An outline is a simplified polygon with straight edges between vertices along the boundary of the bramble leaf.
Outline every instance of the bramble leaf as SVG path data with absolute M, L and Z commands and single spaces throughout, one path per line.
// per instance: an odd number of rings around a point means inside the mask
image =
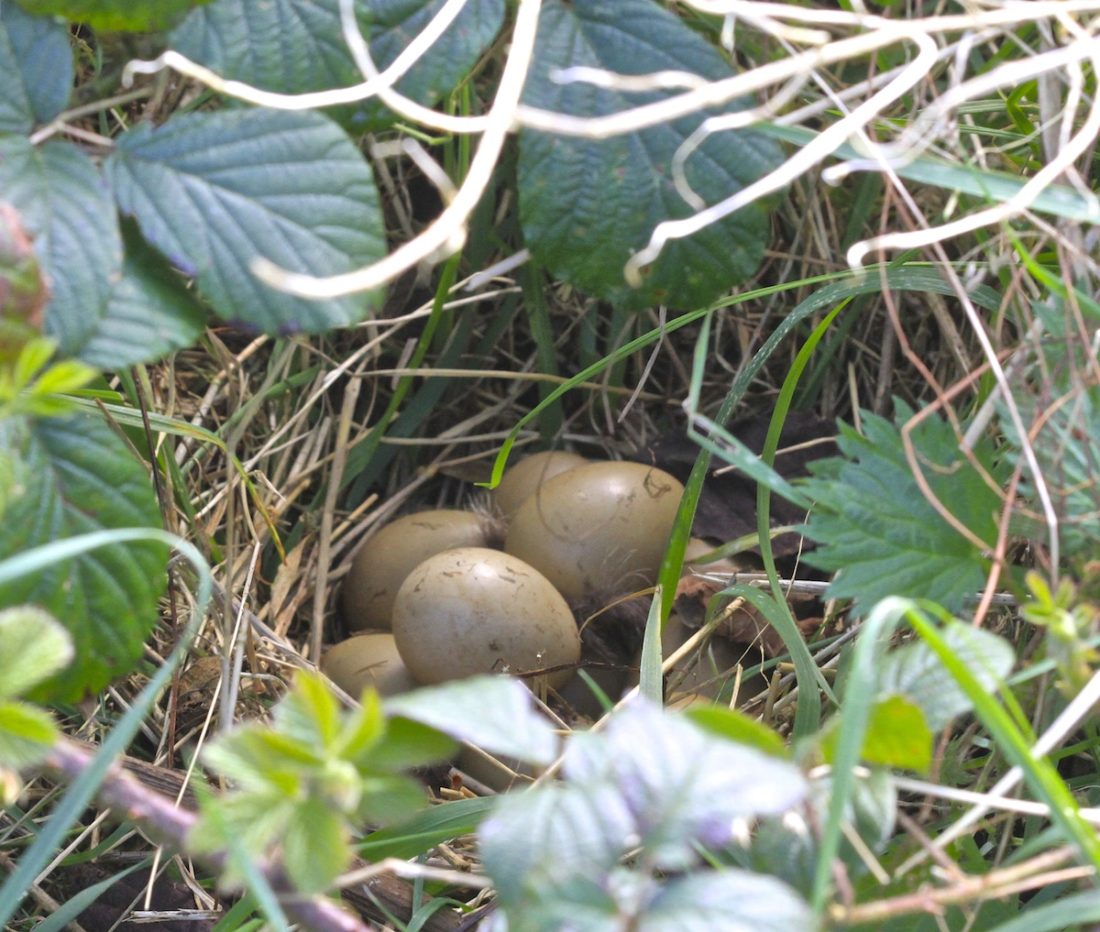
M 49 122 L 64 109 L 69 100 L 74 80 L 74 70 L 68 32 L 64 24 L 43 16 L 33 16 L 12 2 L 0 3 L 0 88 L 0 132 L 26 134 L 35 124 Z M 46 12 L 39 3 L 34 12 Z
M 114 370 L 159 359 L 171 352 L 191 345 L 201 334 L 206 322 L 206 311 L 178 274 L 171 269 L 163 258 L 146 244 L 128 222 L 123 224 L 125 251 L 121 275 L 110 290 L 105 313 L 78 353 L 80 360 L 100 369 Z
M 679 147 L 710 113 L 704 112 L 606 139 L 559 136 L 527 129 L 521 133 L 518 172 L 521 219 L 526 239 L 535 257 L 559 277 L 617 305 L 634 308 L 658 304 L 690 309 L 707 303 L 756 272 L 769 236 L 767 206 L 755 203 L 688 238 L 669 242 L 639 290 L 628 287 L 622 271 L 631 254 L 646 245 L 656 224 L 695 213 L 673 184 L 672 161 Z M 662 99 L 664 92 L 629 93 L 582 83 L 556 83 L 553 73 L 574 66 L 591 66 L 630 76 L 666 70 L 686 72 L 711 80 L 732 77 L 733 71 L 719 51 L 666 9 L 651 0 L 622 0 L 613 4 L 592 0 L 547 0 L 540 13 L 539 38 L 523 98 L 525 104 L 574 116 L 601 116 Z M 709 205 L 726 198 L 780 164 L 781 150 L 776 143 L 743 129 L 714 135 L 687 159 L 686 177 L 693 190 Z
M 87 155 L 69 143 L 54 140 L 36 147 L 20 136 L 0 136 L 0 192 L 19 210 L 51 289 L 45 313 L 45 334 L 56 339 L 60 353 L 70 355 L 79 351 L 98 325 L 105 312 L 112 281 L 122 264 L 122 243 L 115 211 L 100 173 Z
M 250 272 L 251 262 L 262 256 L 292 271 L 324 276 L 344 273 L 382 258 L 386 251 L 382 216 L 370 166 L 339 127 L 319 113 L 295 113 L 251 109 L 179 114 L 159 128 L 145 123 L 122 135 L 106 166 L 121 211 L 135 218 L 145 238 L 182 271 L 195 277 L 200 290 L 224 319 L 271 333 L 318 332 L 357 322 L 367 314 L 373 299 L 363 294 L 316 301 L 299 298 L 267 287 Z
M 261 4 L 245 0 L 223 0 L 194 10 L 172 34 L 170 41 L 175 49 L 226 78 L 238 80 L 270 92 L 303 93 L 352 86 L 365 80 L 353 60 L 343 37 L 337 0 L 274 0 Z M 453 89 L 471 69 L 498 32 L 504 19 L 504 0 L 470 0 L 439 39 L 396 84 L 397 91 L 421 104 L 431 104 Z M 437 14 L 445 0 L 377 0 L 357 3 L 363 34 L 368 37 L 372 58 L 379 69 L 385 69 Z M 372 120 L 382 113 L 376 101 L 368 104 Z M 368 118 L 361 112 L 351 122 L 357 125 Z
M 0 446 L 18 459 L 17 488 L 9 491 L 4 519 L 0 524 L 0 560 L 37 546 L 102 529 L 160 526 L 161 518 L 148 474 L 123 443 L 98 416 L 74 415 L 48 419 L 11 418 L 0 422 Z M 30 697 L 70 702 L 102 688 L 113 679 L 130 672 L 140 658 L 145 640 L 158 620 L 158 602 L 166 584 L 167 550 L 162 544 L 146 543 L 110 544 L 0 587 L 0 606 L 35 604 L 53 614 L 71 634 L 76 660 L 69 669 L 33 689 Z
M 966 595 L 980 589 L 987 568 L 983 551 L 946 522 L 919 487 L 907 461 L 899 429 L 885 419 L 865 412 L 863 416 L 864 436 L 842 423 L 837 441 L 843 455 L 811 463 L 812 478 L 798 484 L 816 501 L 807 523 L 801 528 L 819 547 L 804 556 L 808 564 L 837 573 L 827 592 L 831 598 L 853 598 L 859 611 L 890 595 L 934 600 L 949 610 L 957 609 Z M 945 508 L 978 538 L 991 547 L 996 538 L 1000 498 L 963 455 L 951 425 L 931 415 L 911 433 L 924 478 Z M 996 480 L 989 449 L 984 443 L 972 452 Z M 898 401 L 897 420 L 903 424 L 911 415 L 911 410 Z

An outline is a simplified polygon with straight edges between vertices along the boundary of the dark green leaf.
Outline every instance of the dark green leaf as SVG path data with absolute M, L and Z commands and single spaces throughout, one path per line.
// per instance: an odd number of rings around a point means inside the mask
M 171 269 L 162 257 L 149 247 L 127 223 L 123 227 L 126 251 L 121 276 L 110 291 L 105 315 L 77 354 L 81 360 L 100 369 L 117 370 L 136 364 L 156 361 L 171 352 L 188 346 L 196 340 L 205 326 L 206 312 L 178 274 Z
M 324 892 L 346 866 L 351 857 L 348 832 L 342 816 L 327 806 L 323 800 L 312 798 L 300 802 L 295 808 L 283 837 L 283 858 L 286 869 L 298 890 L 307 895 Z
M 838 571 L 829 590 L 829 597 L 854 599 L 860 611 L 887 596 L 895 595 L 934 600 L 950 610 L 960 607 L 964 597 L 980 588 L 987 570 L 983 551 L 946 522 L 918 486 L 906 458 L 899 429 L 885 419 L 865 412 L 863 416 L 864 437 L 842 423 L 838 443 L 844 457 L 821 460 L 811 466 L 814 477 L 799 484 L 816 502 L 804 532 L 820 545 L 804 559 L 821 569 Z M 1000 498 L 962 454 L 952 426 L 933 414 L 910 434 L 925 478 L 940 502 L 973 534 L 991 547 L 996 538 Z M 994 476 L 989 450 L 982 444 L 973 453 Z M 907 422 L 912 412 L 902 403 L 897 403 L 897 423 Z
M 5 767 L 19 769 L 33 766 L 41 762 L 58 736 L 57 728 L 48 713 L 25 703 L 0 701 L 0 759 Z
M 629 308 L 660 304 L 689 309 L 706 304 L 756 271 L 768 239 L 768 212 L 765 204 L 754 204 L 689 238 L 672 241 L 652 267 L 643 286 L 635 292 L 625 284 L 622 268 L 632 253 L 646 245 L 656 224 L 695 213 L 674 187 L 670 164 L 678 148 L 707 115 L 699 114 L 603 140 L 563 137 L 527 130 L 521 132 L 518 171 L 521 216 L 525 237 L 535 257 L 556 275 L 600 297 Z M 723 56 L 692 29 L 652 0 L 622 0 L 614 4 L 593 0 L 548 0 L 541 9 L 538 46 L 524 92 L 525 104 L 577 116 L 601 116 L 662 98 L 662 93 L 626 93 L 581 83 L 555 83 L 552 72 L 571 66 L 592 66 L 631 76 L 668 69 L 692 73 L 713 81 L 733 75 Z M 690 157 L 685 170 L 693 190 L 709 205 L 730 196 L 779 164 L 782 152 L 777 144 L 751 132 L 739 131 L 715 135 Z
M 887 654 L 881 664 L 879 695 L 897 694 L 907 697 L 920 708 L 929 727 L 934 732 L 941 731 L 955 716 L 970 711 L 971 703 L 954 678 L 945 668 L 931 648 L 922 640 L 915 640 Z M 999 687 L 1014 665 L 1015 652 L 1009 643 L 996 635 L 959 621 L 953 621 L 942 628 L 942 636 L 953 652 L 987 690 L 993 692 Z
M 183 54 L 222 75 L 272 92 L 303 93 L 357 85 L 364 80 L 352 59 L 342 35 L 338 0 L 276 0 L 261 4 L 245 0 L 222 0 L 193 11 L 171 36 L 171 45 Z M 502 26 L 504 0 L 470 0 L 444 34 L 395 86 L 400 93 L 423 104 L 431 104 L 450 91 L 468 73 Z M 368 4 L 361 0 L 357 5 L 364 34 L 369 35 L 372 58 L 380 69 L 386 68 L 441 9 L 445 0 L 376 0 Z M 376 118 L 382 111 L 375 102 L 368 110 Z M 356 123 L 367 118 L 361 107 Z
M 933 734 L 919 706 L 901 695 L 894 695 L 878 701 L 872 710 L 860 756 L 865 763 L 926 773 L 931 762 Z M 822 749 L 827 762 L 832 762 L 837 736 L 837 728 L 827 728 L 822 738 Z
M 722 869 L 680 878 L 669 882 L 652 901 L 647 904 L 636 927 L 641 932 L 663 932 L 672 928 L 680 932 L 712 932 L 719 929 L 752 932 L 784 932 L 815 927 L 813 917 L 806 902 L 787 885 L 773 878 L 735 869 Z
M 71 662 L 73 655 L 72 641 L 66 630 L 48 613 L 34 606 L 18 606 L 0 611 L 0 699 L 14 698 L 22 695 L 41 682 L 63 669 Z
M 68 31 L 63 24 L 42 16 L 32 16 L 13 3 L 0 3 L 0 88 L 0 132 L 26 133 L 37 123 L 45 123 L 57 116 L 67 104 L 73 84 L 74 71 Z
M 50 283 L 51 297 L 45 312 L 45 333 L 57 340 L 61 353 L 75 354 L 95 330 L 106 309 L 111 284 L 122 264 L 122 245 L 115 212 L 100 175 L 89 157 L 73 145 L 55 140 L 33 148 L 24 137 L 0 136 L 0 192 L 19 210 L 34 241 L 35 251 Z
M 304 300 L 269 288 L 252 275 L 249 264 L 261 256 L 293 271 L 318 275 L 337 275 L 383 258 L 386 248 L 379 202 L 371 170 L 351 141 L 335 124 L 319 114 L 252 110 L 179 114 L 159 128 L 146 123 L 123 135 L 106 166 L 121 210 L 136 218 L 144 237 L 186 273 L 195 276 L 200 289 L 223 318 L 271 333 L 317 332 L 357 322 L 366 315 L 371 299 L 362 295 L 318 301 Z
M 466 741 L 492 753 L 502 754 L 535 764 L 548 764 L 556 758 L 558 742 L 551 725 L 535 711 L 530 693 L 517 681 L 502 677 L 475 677 L 390 698 L 384 703 L 387 714 L 420 722 L 462 741 Z
M 19 493 L 11 496 L 0 530 L 0 559 L 74 535 L 103 529 L 160 526 L 161 520 L 147 471 L 98 416 L 70 416 L 51 420 L 10 419 L 0 423 L 0 447 L 11 451 L 21 462 Z M 167 551 L 163 544 L 135 543 L 102 547 L 35 575 L 0 587 L 0 606 L 34 603 L 51 612 L 69 631 L 75 647 L 75 663 L 65 673 L 34 689 L 33 696 L 69 701 L 100 689 L 114 678 L 130 672 L 141 657 L 144 641 L 157 622 L 159 599 L 165 588 Z
M 23 5 L 43 14 L 57 14 L 72 20 L 86 23 L 99 30 L 118 31 L 145 31 L 164 28 L 170 25 L 188 9 L 209 0 L 18 0 Z
M 435 846 L 475 831 L 482 821 L 497 806 L 497 799 L 487 798 L 460 799 L 433 806 L 406 821 L 371 833 L 357 845 L 358 854 L 366 860 L 376 862 L 388 857 L 407 859 L 423 854 Z

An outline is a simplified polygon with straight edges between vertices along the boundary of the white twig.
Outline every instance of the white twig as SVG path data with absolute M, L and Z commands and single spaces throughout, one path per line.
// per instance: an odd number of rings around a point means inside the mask
M 489 182 L 508 133 L 514 124 L 517 108 L 533 53 L 541 0 L 521 0 L 517 13 L 510 53 L 500 80 L 498 91 L 487 117 L 488 127 L 482 137 L 466 177 L 451 203 L 421 235 L 399 247 L 378 263 L 341 275 L 325 278 L 290 272 L 262 258 L 254 261 L 252 270 L 260 279 L 276 288 L 305 297 L 328 298 L 376 288 L 423 260 L 456 251 L 463 245 L 466 221 L 476 206 Z

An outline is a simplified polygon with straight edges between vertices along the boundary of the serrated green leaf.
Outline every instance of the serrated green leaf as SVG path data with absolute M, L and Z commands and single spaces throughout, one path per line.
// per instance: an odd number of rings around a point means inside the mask
M 367 314 L 372 299 L 364 294 L 312 302 L 267 287 L 250 273 L 250 264 L 261 256 L 294 271 L 324 276 L 344 273 L 382 258 L 386 251 L 382 215 L 370 167 L 342 130 L 321 114 L 250 110 L 178 114 L 161 127 L 143 124 L 123 135 L 106 165 L 120 209 L 136 219 L 144 237 L 181 270 L 195 277 L 201 291 L 223 318 L 271 333 L 317 332 L 357 322 Z
M 98 416 L 71 416 L 50 420 L 8 419 L 0 423 L 0 444 L 20 460 L 19 489 L 12 495 L 0 529 L 0 559 L 81 533 L 104 529 L 160 526 L 161 519 L 148 474 L 123 443 Z M 114 678 L 130 672 L 141 657 L 144 641 L 158 620 L 158 603 L 166 584 L 167 549 L 151 542 L 106 546 L 32 576 L 0 586 L 0 606 L 35 604 L 47 610 L 69 630 L 75 650 L 75 662 L 66 672 L 35 688 L 31 697 L 70 701 L 102 688 Z
M 879 695 L 895 694 L 907 697 L 920 708 L 929 728 L 934 732 L 940 731 L 956 716 L 970 710 L 971 703 L 954 678 L 944 667 L 932 649 L 923 640 L 916 640 L 888 653 L 880 665 Z M 1011 671 L 1015 661 L 1015 652 L 1008 642 L 994 634 L 959 621 L 952 621 L 941 629 L 942 638 L 983 687 L 990 692 L 995 691 Z
M 66 667 L 72 660 L 74 651 L 71 638 L 63 626 L 48 613 L 34 606 L 18 606 L 0 611 L 0 699 L 11 699 L 21 695 Z
M 774 878 L 736 869 L 729 868 L 682 877 L 666 884 L 654 898 L 646 904 L 636 927 L 640 932 L 663 932 L 673 928 L 680 932 L 711 932 L 718 929 L 775 932 L 813 928 L 815 924 L 809 906 L 791 887 Z
M 715 705 L 689 709 L 683 715 L 697 726 L 708 732 L 756 749 L 775 757 L 789 760 L 790 752 L 782 738 L 774 731 L 761 723 L 738 711 Z
M 36 147 L 20 136 L 0 136 L 0 191 L 19 210 L 34 241 L 34 250 L 50 283 L 51 296 L 45 312 L 45 333 L 56 339 L 63 355 L 75 354 L 94 331 L 105 312 L 112 282 L 122 264 L 122 244 L 115 211 L 101 176 L 89 157 L 76 147 L 63 141 L 51 141 Z
M 242 0 L 221 0 L 193 11 L 171 36 L 170 43 L 176 50 L 222 75 L 272 92 L 305 93 L 355 85 L 365 80 L 352 60 L 341 32 L 338 0 L 276 0 L 263 4 Z M 504 0 L 470 0 L 444 34 L 396 85 L 398 92 L 423 104 L 431 104 L 450 91 L 467 74 L 501 28 L 504 12 Z M 368 35 L 372 58 L 381 70 L 388 66 L 441 9 L 444 0 L 361 0 L 356 4 L 363 30 Z M 378 117 L 382 109 L 374 102 L 351 119 L 355 125 Z
M 71 20 L 86 23 L 100 31 L 147 31 L 165 28 L 173 23 L 189 8 L 210 0 L 17 0 L 24 6 L 44 14 L 57 14 Z
M 837 441 L 843 456 L 811 463 L 812 478 L 798 483 L 816 502 L 803 531 L 819 545 L 804 556 L 807 562 L 821 569 L 838 571 L 828 591 L 830 598 L 853 598 L 857 609 L 863 611 L 878 600 L 894 595 L 933 600 L 953 611 L 961 606 L 963 598 L 983 585 L 987 564 L 982 551 L 945 521 L 917 484 L 904 453 L 900 430 L 884 418 L 863 412 L 864 437 L 842 423 Z M 996 539 L 1000 498 L 962 454 L 952 426 L 933 414 L 910 434 L 925 478 L 940 502 L 978 538 L 991 546 Z M 972 453 L 996 479 L 988 447 L 980 444 Z M 904 423 L 912 416 L 909 408 L 897 402 L 897 423 Z
M 872 709 L 860 755 L 863 761 L 870 764 L 925 773 L 931 764 L 933 735 L 920 708 L 916 703 L 901 695 L 894 695 L 878 701 Z M 822 737 L 821 746 L 826 762 L 832 763 L 837 737 L 837 729 L 827 727 Z
M 411 778 L 398 775 L 368 776 L 362 779 L 362 794 L 356 817 L 358 824 L 369 823 L 377 825 L 387 825 L 407 819 L 427 804 L 427 798 L 421 785 Z
M 0 701 L 0 759 L 5 767 L 20 769 L 34 766 L 44 760 L 59 733 L 50 715 L 45 711 L 21 702 Z
M 658 304 L 687 309 L 706 304 L 756 271 L 767 242 L 769 225 L 766 205 L 755 203 L 691 237 L 670 242 L 638 291 L 626 286 L 622 269 L 631 254 L 646 245 L 656 224 L 695 213 L 674 186 L 671 165 L 675 152 L 708 114 L 699 114 L 603 140 L 564 137 L 528 130 L 521 132 L 518 171 L 521 219 L 525 237 L 535 257 L 559 277 L 617 305 L 635 308 Z M 631 76 L 664 70 L 685 71 L 713 81 L 731 76 L 732 71 L 721 54 L 692 29 L 652 0 L 625 0 L 612 4 L 595 0 L 547 0 L 540 13 L 539 39 L 523 98 L 525 104 L 577 116 L 604 115 L 660 99 L 662 93 L 626 93 L 582 83 L 556 84 L 551 73 L 572 66 L 592 66 Z M 739 131 L 715 135 L 690 157 L 685 170 L 691 187 L 709 205 L 729 196 L 780 164 L 782 152 L 777 144 L 753 132 Z
M 405 821 L 373 832 L 355 846 L 360 856 L 366 860 L 376 862 L 388 857 L 407 859 L 423 854 L 434 846 L 474 832 L 481 823 L 496 807 L 497 801 L 490 797 L 460 799 L 433 806 Z
M 321 799 L 307 799 L 296 806 L 283 835 L 283 858 L 285 868 L 299 891 L 308 895 L 326 891 L 350 860 L 351 854 L 348 831 L 342 817 L 328 808 Z
M 535 764 L 550 764 L 557 755 L 558 741 L 550 724 L 535 711 L 529 691 L 517 681 L 502 677 L 486 677 L 470 678 L 389 698 L 385 702 L 385 710 L 389 716 L 398 716 L 422 723 L 462 741 L 466 741 L 492 753 L 502 754 Z
M 274 715 L 275 729 L 289 740 L 303 747 L 313 747 L 322 753 L 329 750 L 334 746 L 341 729 L 341 709 L 337 701 L 320 676 L 309 671 L 299 671 L 291 689 L 276 707 Z
M 174 351 L 191 345 L 202 333 L 208 314 L 178 274 L 171 269 L 163 258 L 146 244 L 128 221 L 122 226 L 125 251 L 121 275 L 111 289 L 104 315 L 77 354 L 81 360 L 100 369 L 116 371 L 132 365 L 155 361 Z
M 0 3 L 0 88 L 0 132 L 26 134 L 35 124 L 49 122 L 64 109 L 69 99 L 74 79 L 74 71 L 68 33 L 64 24 L 42 16 L 33 16 L 12 2 Z M 38 7 L 35 12 L 48 12 Z

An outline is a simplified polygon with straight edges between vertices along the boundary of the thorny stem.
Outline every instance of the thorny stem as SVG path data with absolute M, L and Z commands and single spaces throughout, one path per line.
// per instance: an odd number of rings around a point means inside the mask
M 100 802 L 137 823 L 156 841 L 178 850 L 185 850 L 187 837 L 198 817 L 189 810 L 177 807 L 169 798 L 146 787 L 116 766 L 108 775 L 100 787 L 98 795 Z M 281 870 L 274 865 L 264 865 L 260 868 L 280 898 L 280 904 L 289 916 L 306 928 L 326 932 L 371 932 L 374 928 L 342 908 L 335 902 L 323 897 L 304 897 L 295 890 Z M 94 756 L 93 752 L 67 740 L 61 740 L 53 747 L 45 766 L 69 782 L 74 782 L 90 767 Z M 228 854 L 216 854 L 197 858 L 216 870 L 224 868 L 228 861 Z

